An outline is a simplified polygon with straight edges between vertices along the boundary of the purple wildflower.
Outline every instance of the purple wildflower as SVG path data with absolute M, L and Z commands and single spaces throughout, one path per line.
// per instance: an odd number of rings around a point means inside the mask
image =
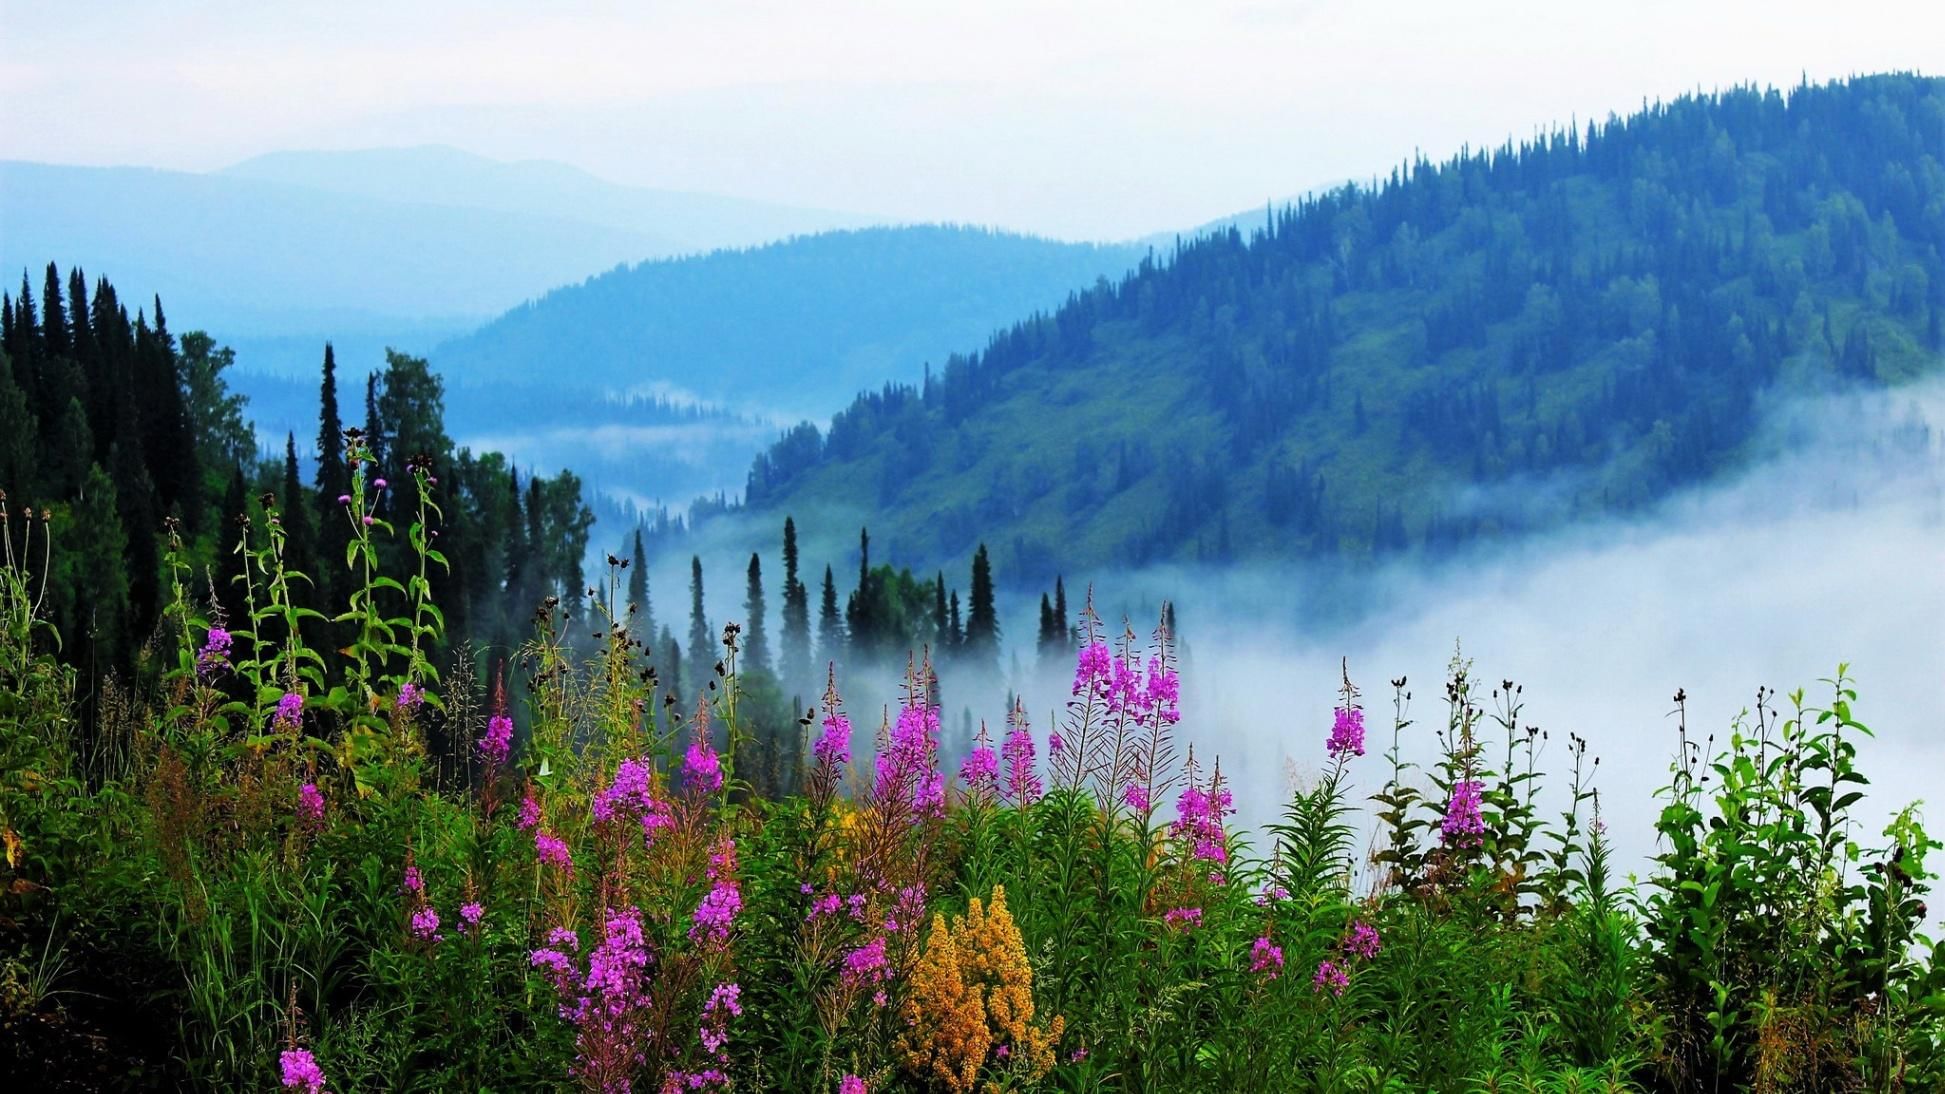
M 1284 965 L 1284 956 L 1282 948 L 1274 944 L 1268 936 L 1259 936 L 1252 945 L 1250 972 L 1255 973 L 1267 973 L 1266 979 L 1276 979 L 1280 974 Z
M 1171 827 L 1171 836 L 1192 842 L 1192 857 L 1225 865 L 1229 858 L 1223 822 L 1225 815 L 1232 811 L 1232 795 L 1218 784 L 1207 790 L 1192 786 L 1184 789 L 1178 799 L 1178 819 Z
M 536 829 L 535 841 L 538 861 L 571 871 L 572 867 L 571 853 L 566 843 L 557 836 L 542 829 Z
M 740 1017 L 743 1012 L 740 1002 L 740 985 L 734 983 L 716 984 L 704 1006 L 702 1014 L 703 1023 L 699 1031 L 699 1038 L 706 1052 L 716 1057 L 727 1039 L 727 1022 L 730 1017 Z
M 484 910 L 483 905 L 476 901 L 463 903 L 459 912 L 460 923 L 469 931 L 477 928 L 483 917 Z
M 325 810 L 325 800 L 315 782 L 306 782 L 299 787 L 297 813 L 304 826 L 308 828 L 314 828 L 321 825 Z
M 1180 721 L 1180 677 L 1175 670 L 1164 667 L 1159 657 L 1151 657 L 1148 663 L 1146 679 L 1140 699 L 1141 716 L 1144 721 L 1152 718 L 1162 725 L 1173 725 Z
M 1173 928 L 1187 929 L 1201 926 L 1204 911 L 1198 907 L 1179 907 L 1170 910 L 1163 915 L 1164 925 Z
M 1328 990 L 1335 996 L 1342 994 L 1349 984 L 1348 974 L 1332 961 L 1326 959 L 1321 962 L 1313 979 L 1313 991 L 1320 992 Z
M 733 879 L 719 880 L 695 910 L 690 936 L 693 941 L 705 941 L 719 944 L 727 941 L 735 917 L 742 907 L 740 888 Z
M 1334 723 L 1326 745 L 1327 753 L 1335 759 L 1342 759 L 1351 755 L 1364 756 L 1365 729 L 1362 710 L 1356 707 L 1341 707 L 1336 709 Z
M 1461 779 L 1453 785 L 1441 825 L 1442 839 L 1448 844 L 1460 847 L 1476 847 L 1481 844 L 1484 827 L 1481 805 L 1481 781 L 1474 779 Z
M 386 479 L 380 477 L 373 480 L 373 486 L 379 490 L 383 490 L 387 488 L 388 484 Z
M 282 1085 L 286 1088 L 302 1089 L 307 1094 L 324 1094 L 324 1076 L 312 1053 L 304 1049 L 291 1049 L 282 1052 L 280 1058 Z
M 852 726 L 848 718 L 841 713 L 831 712 L 826 715 L 823 721 L 823 732 L 813 747 L 814 756 L 818 762 L 834 768 L 849 762 L 851 758 L 850 743 Z
M 886 938 L 880 935 L 874 937 L 867 943 L 850 951 L 845 955 L 842 976 L 845 982 L 853 987 L 867 983 L 880 983 L 889 978 L 890 971 L 886 947 Z
M 411 918 L 411 930 L 414 936 L 423 941 L 440 942 L 443 937 L 438 932 L 440 917 L 434 908 L 428 904 L 414 912 Z
M 505 714 L 496 714 L 489 718 L 486 729 L 477 744 L 481 757 L 490 770 L 505 765 L 510 755 L 514 730 L 512 719 Z
M 348 506 L 351 502 L 351 497 L 347 494 L 342 494 L 337 498 L 339 504 Z
M 854 1074 L 846 1074 L 841 1078 L 837 1094 L 869 1094 L 869 1087 L 862 1078 Z
M 208 630 L 205 644 L 198 653 L 196 663 L 198 675 L 209 676 L 227 667 L 232 648 L 233 640 L 232 635 L 222 626 L 211 626 Z
M 1380 951 L 1382 944 L 1380 935 L 1373 927 L 1362 921 L 1355 921 L 1341 947 L 1347 955 L 1368 960 L 1375 957 Z
M 706 740 L 698 739 L 689 746 L 684 758 L 684 773 L 688 785 L 697 788 L 704 794 L 712 794 L 720 790 L 723 784 L 723 774 L 720 758 Z
M 1079 653 L 1072 691 L 1072 695 L 1077 699 L 1091 696 L 1097 699 L 1105 699 L 1109 696 L 1112 668 L 1116 660 L 1105 642 L 1097 640 L 1082 648 Z
M 273 728 L 280 731 L 296 732 L 300 725 L 305 700 L 302 694 L 297 692 L 287 692 L 279 699 L 273 721 Z
M 1124 790 L 1122 795 L 1124 803 L 1131 809 L 1139 813 L 1145 813 L 1149 810 L 1151 802 L 1148 788 L 1144 785 L 1139 783 L 1130 783 Z
M 415 865 L 407 865 L 403 871 L 402 891 L 414 893 L 423 893 L 424 884 L 421 872 Z
M 541 808 L 530 787 L 522 798 L 517 821 L 517 828 L 522 831 L 536 828 L 542 820 Z
M 962 764 L 960 771 L 960 777 L 968 787 L 984 796 L 996 789 L 999 775 L 999 763 L 997 755 L 991 747 L 980 746 L 973 749 Z
M 1035 773 L 1035 747 L 1029 727 L 1022 723 L 1011 730 L 1002 745 L 1001 752 L 1007 764 L 1006 787 L 1010 800 L 1017 805 L 1025 806 L 1037 801 L 1043 792 L 1042 784 Z

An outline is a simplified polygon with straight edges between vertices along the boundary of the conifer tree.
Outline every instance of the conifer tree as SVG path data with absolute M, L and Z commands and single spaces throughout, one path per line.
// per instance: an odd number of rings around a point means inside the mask
M 832 568 L 827 564 L 822 586 L 818 634 L 817 655 L 820 666 L 826 666 L 843 660 L 843 649 L 847 641 L 837 602 L 837 596 Z
M 942 571 L 935 573 L 933 620 L 933 645 L 937 653 L 942 656 L 948 652 L 946 644 L 949 633 L 949 621 L 947 599 L 947 591 Z
M 32 497 L 35 474 L 35 458 L 38 429 L 25 393 L 15 381 L 12 360 L 8 353 L 0 350 L 0 488 L 13 497 Z
M 62 563 L 70 579 L 62 584 L 69 592 L 65 624 L 60 630 L 67 642 L 76 645 L 76 663 L 91 683 L 122 666 L 127 644 L 130 609 L 128 582 L 127 538 L 117 510 L 117 492 L 111 476 L 97 463 L 86 470 L 71 510 L 71 531 L 65 539 L 73 545 L 63 553 Z M 95 687 L 79 689 L 93 695 Z
M 634 530 L 628 587 L 629 604 L 634 608 L 633 630 L 651 644 L 656 636 L 653 608 L 651 603 L 644 543 L 640 525 Z
M 1049 595 L 1043 592 L 1039 607 L 1039 623 L 1037 637 L 1037 649 L 1040 660 L 1040 664 L 1044 667 L 1052 662 L 1063 643 L 1063 637 Z
M 671 630 L 666 625 L 661 628 L 659 639 L 655 644 L 659 653 L 661 664 L 658 671 L 665 697 L 676 698 L 678 705 L 685 699 L 683 688 L 683 663 L 682 652 Z
M 389 434 L 382 413 L 382 389 L 383 381 L 380 374 L 375 371 L 367 375 L 365 398 L 365 445 L 381 475 L 388 466 L 386 461 L 389 454 Z
M 972 564 L 970 594 L 963 646 L 963 654 L 971 664 L 985 671 L 997 671 L 1000 632 L 994 599 L 994 589 L 987 548 L 982 542 L 976 550 Z
M 704 600 L 703 571 L 699 556 L 692 556 L 691 579 L 691 615 L 687 656 L 695 675 L 694 686 L 704 687 L 709 678 L 708 674 L 716 659 L 714 649 L 716 645 L 705 613 Z
M 802 687 L 811 685 L 811 636 L 807 589 L 799 577 L 799 556 L 794 521 L 787 515 L 784 527 L 783 553 L 785 570 L 779 673 L 789 687 Z
M 1064 647 L 1070 649 L 1078 644 L 1078 638 L 1074 629 L 1073 619 L 1068 610 L 1063 579 L 1057 574 L 1055 589 L 1053 607 L 1060 633 L 1060 637 Z
M 764 620 L 766 610 L 759 554 L 752 552 L 748 568 L 745 611 L 746 617 L 740 662 L 741 666 L 767 674 L 772 671 Z
M 949 628 L 947 638 L 948 648 L 955 657 L 964 645 L 964 628 L 962 622 L 961 601 L 958 593 L 955 588 L 949 596 Z
M 47 266 L 42 301 L 42 324 L 41 339 L 42 347 L 47 356 L 53 358 L 69 357 L 71 337 L 63 305 L 61 284 L 56 265 L 50 261 Z
M 351 483 L 350 470 L 345 458 L 344 425 L 339 405 L 337 374 L 333 345 L 325 344 L 320 387 L 319 429 L 316 448 L 317 461 L 313 510 L 317 517 L 318 572 L 312 575 L 322 601 L 335 611 L 340 601 L 346 552 L 351 538 L 351 529 L 339 498 L 349 495 Z M 294 498 L 285 504 L 295 507 Z

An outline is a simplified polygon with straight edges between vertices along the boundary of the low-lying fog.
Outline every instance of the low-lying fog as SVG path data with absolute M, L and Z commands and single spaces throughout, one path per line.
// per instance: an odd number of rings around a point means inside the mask
M 1445 672 L 1458 641 L 1489 711 L 1491 687 L 1508 678 L 1524 686 L 1522 722 L 1547 730 L 1548 818 L 1564 803 L 1568 731 L 1590 740 L 1606 819 L 1626 870 L 1643 870 L 1653 849 L 1654 790 L 1665 783 L 1676 740 L 1673 693 L 1684 688 L 1693 735 L 1725 734 L 1761 684 L 1780 692 L 1773 705 L 1787 717 L 1787 692 L 1803 686 L 1808 704 L 1824 704 L 1837 662 L 1847 661 L 1860 693 L 1855 714 L 1878 735 L 1860 745 L 1859 766 L 1872 781 L 1855 837 L 1871 846 L 1894 810 L 1914 799 L 1945 798 L 1945 382 L 1887 392 L 1833 396 L 1764 409 L 1763 456 L 1746 472 L 1688 492 L 1636 518 L 1587 523 L 1435 565 L 1401 561 L 1355 577 L 1265 565 L 1091 575 L 1111 634 L 1126 611 L 1144 637 L 1164 596 L 1180 603 L 1185 714 L 1177 741 L 1221 762 L 1245 825 L 1274 820 L 1295 778 L 1313 778 L 1322 763 L 1342 658 L 1365 696 L 1369 753 L 1352 768 L 1357 797 L 1380 789 L 1391 726 L 1391 677 L 1408 676 L 1414 725 L 1403 740 L 1408 760 L 1435 760 Z M 949 752 L 964 714 L 999 725 L 1008 688 L 1025 694 L 1040 741 L 1065 702 L 1072 663 L 1032 672 L 1037 594 L 1001 601 L 1008 681 L 945 680 Z M 771 642 L 775 642 L 781 578 L 773 531 L 723 521 L 705 550 L 711 619 L 740 618 L 749 547 L 762 543 Z M 824 561 L 835 564 L 841 598 L 856 581 L 856 542 L 829 534 L 856 521 L 799 517 L 813 618 Z M 655 560 L 653 595 L 660 619 L 687 633 L 687 552 Z M 859 726 L 874 724 L 897 670 L 839 666 Z M 1069 601 L 1078 612 L 1087 578 L 1068 575 Z M 1945 806 L 1934 801 L 1934 822 L 1945 831 Z M 874 544 L 874 562 L 896 546 Z

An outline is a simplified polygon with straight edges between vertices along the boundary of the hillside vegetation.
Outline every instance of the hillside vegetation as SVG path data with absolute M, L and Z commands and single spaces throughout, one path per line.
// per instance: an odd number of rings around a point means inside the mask
M 1067 243 L 948 225 L 827 232 L 757 248 L 618 268 L 515 309 L 469 336 L 443 345 L 432 355 L 448 375 L 472 383 L 557 371 L 580 384 L 629 389 L 665 384 L 743 410 L 825 415 L 862 387 L 893 378 L 918 382 L 926 365 L 1022 314 L 1053 306 L 1074 292 L 1133 267 L 1145 248 Z
M 1101 564 L 1430 550 L 1644 504 L 1744 459 L 1769 395 L 1907 380 L 1939 363 L 1945 276 L 1945 80 L 1887 74 L 1783 91 L 1746 88 L 1655 105 L 1629 117 L 1400 167 L 1374 188 L 1344 188 L 1268 214 L 1256 232 L 1216 232 L 995 334 L 981 351 L 955 356 L 917 383 L 895 382 L 862 393 L 823 430 L 807 423 L 788 432 L 749 472 L 747 504 L 766 513 L 882 510 L 872 529 L 905 558 L 962 558 L 982 539 L 1008 571 L 1024 577 Z

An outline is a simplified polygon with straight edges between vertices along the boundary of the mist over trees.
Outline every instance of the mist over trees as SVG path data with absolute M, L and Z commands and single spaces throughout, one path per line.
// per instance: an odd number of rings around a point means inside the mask
M 809 513 L 828 506 L 884 510 L 878 532 L 914 560 L 961 557 L 984 540 L 1015 579 L 1038 584 L 1081 566 L 1434 552 L 1602 513 L 1631 511 L 1739 462 L 1765 392 L 1901 382 L 1937 365 L 1945 287 L 1945 80 L 1888 74 L 1781 91 L 1738 87 L 1432 162 L 1418 157 L 1369 187 L 1345 188 L 1267 212 L 1259 230 L 1214 232 L 995 334 L 983 350 L 954 357 L 918 384 L 891 383 L 861 394 L 824 429 L 793 427 L 749 471 L 746 504 L 757 513 Z

